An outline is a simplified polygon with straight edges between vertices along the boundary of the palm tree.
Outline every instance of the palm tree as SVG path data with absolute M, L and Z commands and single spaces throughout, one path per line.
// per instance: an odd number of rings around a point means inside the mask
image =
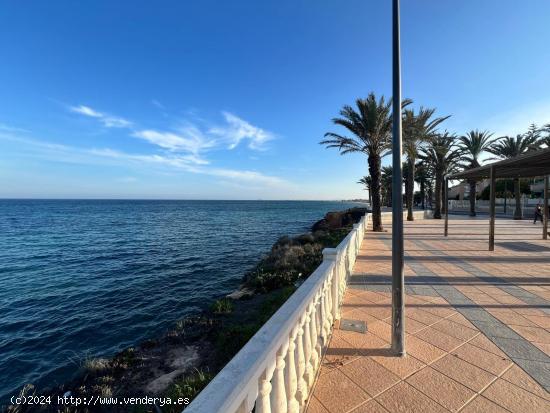
M 420 185 L 421 206 L 423 210 L 426 209 L 425 201 L 426 197 L 426 190 L 429 183 L 430 178 L 428 174 L 428 170 L 422 161 L 416 164 L 415 169 L 416 173 L 415 174 L 415 181 Z
M 432 109 L 420 107 L 418 114 L 415 114 L 414 109 L 408 109 L 403 111 L 403 150 L 406 156 L 408 172 L 406 184 L 407 221 L 414 221 L 413 210 L 415 166 L 421 145 L 429 139 L 434 134 L 437 127 L 451 116 L 441 117 L 431 119 L 436 109 Z
M 386 101 L 384 97 L 377 99 L 374 93 L 370 93 L 366 99 L 356 99 L 356 109 L 347 105 L 340 110 L 340 117 L 333 119 L 333 123 L 346 129 L 354 136 L 350 137 L 330 132 L 325 134 L 325 139 L 319 143 L 329 148 L 337 148 L 341 155 L 357 152 L 366 154 L 368 158 L 369 174 L 372 180 L 372 203 L 373 231 L 383 231 L 381 216 L 381 158 L 386 155 L 390 146 L 392 126 L 391 109 L 391 100 Z
M 461 157 L 461 150 L 456 144 L 456 136 L 446 132 L 434 135 L 428 142 L 427 146 L 422 148 L 419 157 L 426 162 L 427 166 L 431 169 L 435 177 L 435 199 L 434 218 L 441 219 L 442 203 L 442 192 L 444 179 L 445 175 L 450 173 L 456 170 L 459 161 Z
M 372 204 L 371 200 L 372 186 L 372 179 L 370 176 L 366 175 L 367 176 L 362 177 L 357 183 L 364 185 L 366 191 L 367 189 L 368 193 L 369 201 L 369 206 L 373 205 Z
M 487 131 L 480 131 L 476 129 L 469 132 L 465 135 L 459 138 L 461 148 L 463 152 L 463 159 L 466 163 L 465 168 L 472 169 L 481 166 L 479 159 L 482 153 L 486 151 L 492 144 L 495 141 L 491 139 L 492 134 Z M 469 194 L 470 206 L 470 216 L 476 216 L 475 206 L 476 204 L 476 179 L 470 179 L 469 182 L 470 190 Z
M 523 135 L 527 138 L 536 142 L 540 139 L 543 128 L 539 128 L 533 123 L 529 126 L 528 131 Z
M 539 137 L 535 134 L 524 135 L 518 134 L 515 138 L 507 136 L 501 137 L 490 146 L 487 151 L 496 156 L 491 159 L 509 159 L 514 158 L 537 148 L 539 143 Z M 519 178 L 514 178 L 514 190 L 515 204 L 514 219 L 522 219 L 522 214 L 520 198 L 521 197 L 520 188 L 520 183 Z
M 385 202 L 386 206 L 391 207 L 392 205 L 392 200 L 393 168 L 390 164 L 390 166 L 382 166 L 381 171 L 382 197 Z
M 547 135 L 541 138 L 540 139 L 539 141 L 541 145 L 546 145 L 546 149 L 550 148 L 550 124 L 546 124 L 539 130 L 542 132 L 546 133 Z

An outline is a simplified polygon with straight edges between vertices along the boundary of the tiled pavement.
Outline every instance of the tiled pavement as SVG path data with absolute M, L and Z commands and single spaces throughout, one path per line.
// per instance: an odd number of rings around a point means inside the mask
M 442 237 L 443 221 L 421 220 L 405 224 L 406 328 L 407 357 L 401 358 L 393 357 L 390 351 L 391 317 L 390 279 L 391 273 L 391 233 L 367 233 L 344 299 L 341 318 L 366 321 L 368 330 L 365 334 L 335 328 L 320 371 L 307 413 L 381 412 L 550 412 L 550 316 L 550 241 L 541 241 L 541 226 L 525 221 L 497 220 L 495 252 L 488 252 L 488 220 L 463 217 L 449 220 L 449 238 Z

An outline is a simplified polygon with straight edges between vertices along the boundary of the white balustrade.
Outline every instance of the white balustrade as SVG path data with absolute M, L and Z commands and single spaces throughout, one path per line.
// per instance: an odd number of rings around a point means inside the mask
M 323 252 L 323 262 L 221 371 L 216 376 L 186 409 L 184 413 L 249 413 L 254 410 L 259 413 L 299 413 L 303 411 L 317 375 L 323 353 L 328 344 L 334 321 L 340 318 L 340 310 L 348 280 L 372 215 L 367 213 L 336 248 L 326 248 Z

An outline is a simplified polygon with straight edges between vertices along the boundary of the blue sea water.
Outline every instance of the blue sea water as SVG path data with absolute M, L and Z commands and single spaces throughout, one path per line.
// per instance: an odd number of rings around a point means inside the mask
M 81 361 L 87 357 L 108 356 L 148 338 L 161 334 L 176 320 L 201 309 L 212 299 L 235 289 L 243 276 L 280 236 L 303 233 L 327 212 L 357 206 L 351 203 L 306 201 L 141 201 L 97 200 L 0 200 L 0 400 L 5 400 L 27 382 L 40 387 L 61 383 L 73 377 Z

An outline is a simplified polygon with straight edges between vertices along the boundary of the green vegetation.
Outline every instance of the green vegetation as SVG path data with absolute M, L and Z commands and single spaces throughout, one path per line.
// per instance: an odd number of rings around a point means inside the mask
M 217 315 L 222 314 L 227 314 L 231 313 L 234 309 L 233 301 L 231 299 L 227 298 L 223 298 L 215 301 L 211 304 L 210 309 L 212 313 Z
M 175 381 L 166 391 L 163 396 L 171 398 L 173 400 L 180 398 L 192 400 L 212 379 L 213 375 L 202 370 L 196 369 L 193 373 L 184 375 Z M 166 413 L 180 413 L 184 406 L 178 405 L 172 406 L 164 406 L 162 411 Z
M 540 128 L 532 124 L 525 133 L 513 137 L 505 136 L 494 139 L 489 131 L 472 130 L 461 137 L 437 129 L 449 116 L 434 118 L 435 109 L 420 108 L 417 113 L 409 107 L 413 101 L 406 99 L 402 103 L 402 128 L 403 150 L 406 160 L 403 170 L 408 214 L 406 219 L 413 220 L 412 206 L 419 201 L 423 209 L 427 208 L 425 200 L 434 207 L 434 218 L 440 219 L 445 207 L 442 194 L 444 176 L 454 172 L 480 167 L 484 153 L 492 153 L 496 159 L 509 159 L 531 151 L 550 148 L 550 123 Z M 381 161 L 383 157 L 391 153 L 392 115 L 391 100 L 383 96 L 378 99 L 372 91 L 365 99 L 357 99 L 354 107 L 347 105 L 340 110 L 340 117 L 334 118 L 333 123 L 344 128 L 350 136 L 328 132 L 320 143 L 328 148 L 337 148 L 341 155 L 358 152 L 368 156 L 368 174 L 360 178 L 358 182 L 368 190 L 373 217 L 373 231 L 381 231 L 381 205 L 391 206 L 391 184 L 392 168 L 388 166 L 382 167 Z M 514 181 L 514 195 L 516 206 L 514 217 L 520 220 L 522 215 L 520 200 L 521 192 L 519 178 Z M 470 189 L 470 214 L 475 216 L 476 181 L 469 181 Z M 414 193 L 414 181 L 420 185 L 420 193 L 417 197 Z
M 471 169 L 481 166 L 480 161 L 480 156 L 491 147 L 495 141 L 491 139 L 492 134 L 486 131 L 473 130 L 464 135 L 459 138 L 460 144 L 460 148 L 463 153 L 463 161 L 467 163 L 463 166 L 466 168 Z M 470 204 L 470 216 L 476 216 L 475 206 L 476 194 L 476 180 L 469 180 L 470 192 L 469 191 Z
M 517 135 L 516 138 L 506 136 L 501 138 L 486 150 L 494 155 L 496 159 L 510 159 L 531 151 L 539 149 L 540 145 L 540 134 L 535 126 L 533 124 L 528 132 L 522 135 Z M 516 178 L 514 181 L 514 194 L 515 202 L 514 219 L 522 219 L 521 200 L 520 178 Z
M 358 152 L 367 156 L 371 180 L 371 190 L 373 231 L 383 231 L 381 215 L 381 160 L 390 151 L 392 126 L 391 113 L 391 100 L 386 100 L 383 96 L 378 100 L 374 93 L 370 93 L 366 99 L 356 99 L 356 109 L 346 104 L 340 111 L 340 117 L 333 119 L 333 123 L 344 128 L 351 133 L 351 137 L 331 132 L 325 133 L 325 139 L 319 143 L 329 148 L 337 148 L 341 155 Z M 412 102 L 407 100 L 403 102 L 403 108 Z
M 329 230 L 321 230 L 301 235 L 293 238 L 287 237 L 280 238 L 275 244 L 268 255 L 262 259 L 258 265 L 245 276 L 245 286 L 249 287 L 258 292 L 265 293 L 286 286 L 294 285 L 309 276 L 322 262 L 322 249 L 336 247 L 351 230 L 351 226 Z

